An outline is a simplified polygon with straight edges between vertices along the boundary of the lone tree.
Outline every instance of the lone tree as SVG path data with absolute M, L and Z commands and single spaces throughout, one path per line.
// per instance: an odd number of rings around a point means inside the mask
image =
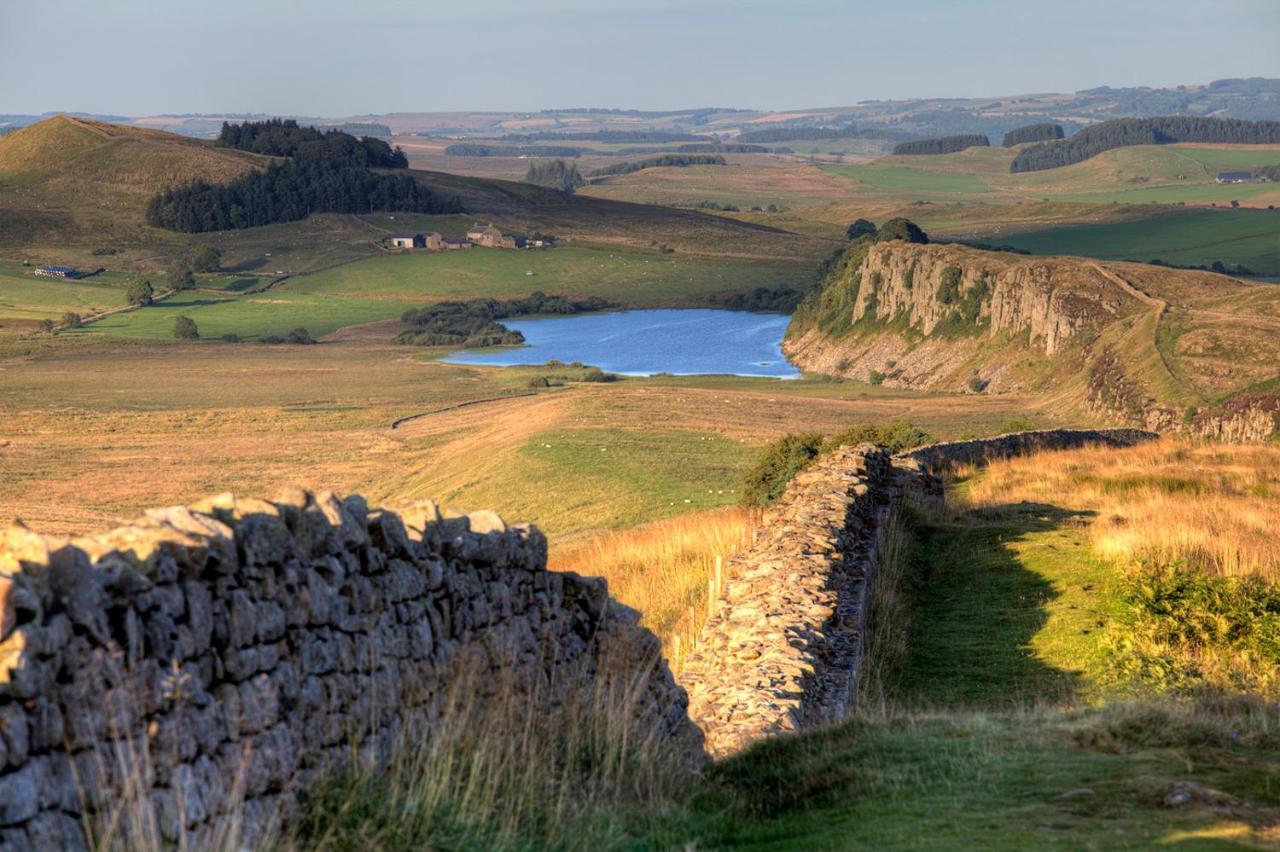
M 193 254 L 192 267 L 196 272 L 206 273 L 219 271 L 221 260 L 221 252 L 215 245 L 204 245 Z
M 154 294 L 152 286 L 148 280 L 144 279 L 133 279 L 128 285 L 126 289 L 126 299 L 129 304 L 136 306 L 144 306 L 152 304 Z
M 173 336 L 178 339 L 187 340 L 196 340 L 200 338 L 199 330 L 195 322 L 185 315 L 180 315 L 175 318 L 173 330 Z
M 865 235 L 875 234 L 877 230 L 875 223 L 863 218 L 858 218 L 846 229 L 846 238 L 851 241 Z
M 194 287 L 195 280 L 190 263 L 183 259 L 179 258 L 171 262 L 167 270 L 167 280 L 170 286 L 177 290 L 185 290 Z
M 82 317 L 79 313 L 68 311 L 63 314 L 62 319 L 62 324 L 68 328 L 80 328 L 83 323 Z

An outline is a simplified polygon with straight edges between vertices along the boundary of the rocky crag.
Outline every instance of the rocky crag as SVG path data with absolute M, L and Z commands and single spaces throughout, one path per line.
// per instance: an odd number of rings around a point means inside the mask
M 1280 428 L 1280 398 L 1274 386 L 1280 355 L 1280 290 L 1215 274 L 1130 263 L 1102 263 L 1082 258 L 1034 257 L 951 245 L 863 240 L 852 243 L 796 313 L 783 346 L 789 357 L 805 370 L 877 383 L 971 393 L 1014 391 L 1051 392 L 1059 413 L 1101 418 L 1114 423 L 1239 440 L 1264 440 Z
M 90 538 L 55 540 L 18 527 L 0 533 L 0 850 L 87 849 L 86 829 L 115 817 L 127 793 L 151 806 L 162 842 L 204 848 L 230 812 L 243 817 L 242 843 L 251 845 L 274 823 L 289 820 L 312 781 L 358 753 L 373 761 L 433 727 L 452 677 L 463 671 L 482 700 L 498 679 L 518 682 L 546 703 L 564 699 L 554 691 L 617 682 L 630 694 L 637 728 L 701 762 L 703 736 L 687 719 L 685 694 L 673 681 L 655 636 L 637 625 L 637 614 L 611 601 L 603 580 L 546 571 L 546 539 L 532 526 L 508 526 L 490 512 L 446 518 L 429 502 L 401 515 L 368 508 L 362 498 L 292 491 L 270 501 L 218 497 L 196 507 L 152 511 L 136 523 Z

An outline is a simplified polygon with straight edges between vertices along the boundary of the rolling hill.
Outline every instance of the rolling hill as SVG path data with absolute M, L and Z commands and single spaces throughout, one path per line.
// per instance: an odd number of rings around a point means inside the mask
M 293 252 L 312 243 L 325 260 L 319 264 L 290 266 L 286 271 L 295 272 L 376 253 L 374 243 L 385 231 L 354 216 L 313 216 L 301 222 L 197 238 L 151 228 L 142 221 L 146 202 L 161 189 L 195 180 L 224 181 L 270 163 L 272 159 L 165 132 L 57 116 L 0 138 L 0 254 L 16 258 L 32 256 L 44 262 L 82 262 L 94 248 L 106 248 L 119 255 L 117 263 L 145 265 L 157 257 L 180 252 L 196 242 L 219 242 L 230 264 L 261 263 L 264 257 L 278 256 L 281 245 Z M 461 177 L 440 172 L 409 172 L 432 189 L 460 197 L 469 216 L 491 220 L 507 229 L 544 231 L 574 239 L 648 247 L 662 246 L 705 256 L 780 257 L 808 263 L 828 254 L 830 242 L 777 229 L 688 211 L 599 199 L 578 198 L 517 182 Z M 333 252 L 334 243 L 345 244 L 345 251 Z

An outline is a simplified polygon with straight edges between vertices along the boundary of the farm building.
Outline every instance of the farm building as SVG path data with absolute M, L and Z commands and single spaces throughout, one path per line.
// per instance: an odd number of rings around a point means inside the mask
M 492 248 L 514 249 L 518 246 L 514 237 L 505 235 L 498 229 L 491 224 L 482 229 L 477 226 L 467 233 L 467 239 L 471 241 L 478 246 Z
M 1250 172 L 1244 171 L 1231 171 L 1229 172 L 1223 172 L 1218 174 L 1216 180 L 1219 183 L 1237 183 L 1252 182 L 1258 180 L 1257 176 Z
M 81 273 L 72 267 L 58 266 L 43 266 L 35 269 L 35 275 L 65 279 L 73 279 L 81 277 Z
M 441 243 L 444 250 L 467 249 L 473 247 L 474 243 L 470 240 L 466 238 L 452 237 L 443 237 Z
M 388 235 L 387 241 L 392 247 L 413 249 L 426 247 L 426 242 L 427 234 L 420 232 L 401 232 Z

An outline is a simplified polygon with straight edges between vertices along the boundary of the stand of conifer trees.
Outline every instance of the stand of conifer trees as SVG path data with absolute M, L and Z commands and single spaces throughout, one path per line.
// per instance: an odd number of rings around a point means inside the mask
M 899 143 L 892 150 L 893 155 L 917 155 L 954 153 L 972 147 L 989 147 L 990 143 L 987 136 L 980 134 L 961 134 L 932 139 L 916 140 Z
M 1155 145 L 1185 142 L 1252 144 L 1280 144 L 1280 121 L 1253 121 L 1192 116 L 1165 116 L 1167 117 L 1117 119 L 1085 127 L 1066 139 L 1034 145 L 1020 151 L 1011 163 L 1010 171 L 1015 173 L 1057 168 L 1081 162 L 1107 150 L 1134 145 Z

